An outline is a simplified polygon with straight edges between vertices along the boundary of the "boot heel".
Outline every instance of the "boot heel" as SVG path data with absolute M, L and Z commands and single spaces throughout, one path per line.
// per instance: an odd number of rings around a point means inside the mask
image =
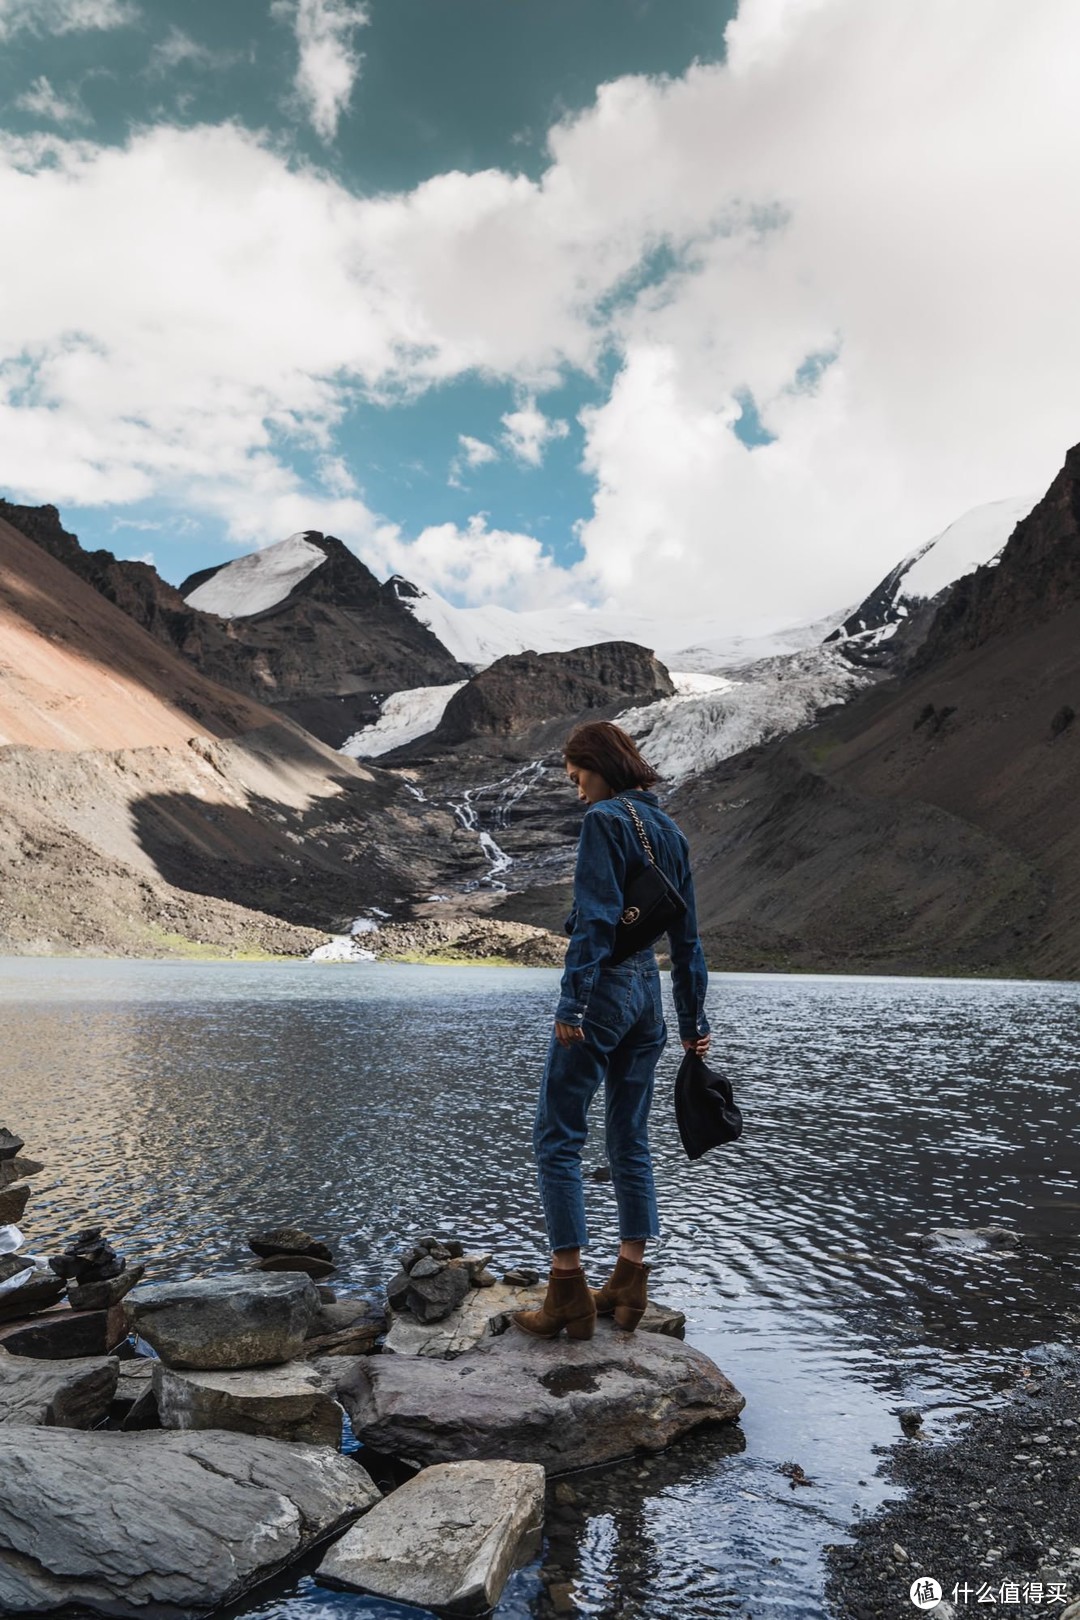
M 568 1339 L 581 1340 L 589 1340 L 594 1336 L 596 1316 L 590 1316 L 576 1319 L 566 1324 L 566 1334 Z
M 631 1331 L 635 1330 L 644 1314 L 644 1309 L 625 1306 L 619 1306 L 614 1309 L 614 1321 L 616 1326 L 626 1331 Z

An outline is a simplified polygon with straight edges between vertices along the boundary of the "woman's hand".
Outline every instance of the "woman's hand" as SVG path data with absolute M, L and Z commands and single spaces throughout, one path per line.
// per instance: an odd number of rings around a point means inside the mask
M 697 1055 L 704 1057 L 708 1051 L 711 1039 L 711 1033 L 692 1039 L 682 1039 L 682 1046 L 687 1051 L 694 1051 Z
M 560 1045 L 567 1048 L 575 1041 L 583 1040 L 583 1028 L 579 1025 L 563 1023 L 556 1020 L 555 1025 L 555 1035 Z

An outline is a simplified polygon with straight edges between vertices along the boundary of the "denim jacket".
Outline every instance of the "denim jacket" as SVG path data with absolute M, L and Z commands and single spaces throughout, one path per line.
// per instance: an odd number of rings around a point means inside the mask
M 574 907 L 565 924 L 570 937 L 555 1018 L 558 1022 L 581 1025 L 597 975 L 613 949 L 616 926 L 624 907 L 624 883 L 649 863 L 628 809 L 616 798 L 596 802 L 584 813 L 574 880 Z M 660 809 L 656 795 L 643 789 L 629 790 L 664 875 L 678 888 L 688 909 L 669 934 L 673 992 L 681 1040 L 710 1032 L 704 1008 L 708 974 L 698 933 L 695 902 L 687 840 L 674 821 Z

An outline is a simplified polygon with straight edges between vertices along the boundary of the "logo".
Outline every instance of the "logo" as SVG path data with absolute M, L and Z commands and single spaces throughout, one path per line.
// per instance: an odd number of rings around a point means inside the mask
M 624 926 L 631 926 L 638 921 L 640 914 L 640 908 L 632 906 L 625 909 L 621 916 L 620 921 Z
M 911 1585 L 909 1592 L 910 1601 L 917 1609 L 924 1610 L 932 1609 L 942 1600 L 943 1589 L 935 1578 L 927 1576 L 920 1576 Z

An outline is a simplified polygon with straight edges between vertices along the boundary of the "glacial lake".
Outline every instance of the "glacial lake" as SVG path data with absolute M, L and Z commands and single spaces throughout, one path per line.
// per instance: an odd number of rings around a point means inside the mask
M 647 1620 L 824 1616 L 822 1549 L 896 1490 L 877 1474 L 883 1450 L 899 1437 L 898 1407 L 920 1406 L 929 1443 L 945 1441 L 966 1409 L 994 1405 L 1025 1354 L 1075 1332 L 1080 1318 L 1080 1130 L 1080 984 L 714 974 L 709 997 L 714 1061 L 731 1073 L 747 1125 L 743 1138 L 690 1165 L 675 1129 L 670 1092 L 681 1049 L 673 1035 L 659 1072 L 652 1131 L 664 1239 L 654 1256 L 653 1293 L 688 1314 L 687 1340 L 711 1355 L 747 1398 L 739 1422 L 692 1436 L 664 1454 L 575 1478 L 576 1503 L 552 1508 L 543 1555 L 512 1578 L 496 1614 L 526 1620 L 555 1613 L 548 1587 L 571 1581 L 577 1613 Z M 368 964 L 199 964 L 25 959 L 0 962 L 0 1122 L 25 1137 L 27 1153 L 48 1161 L 22 1223 L 32 1252 L 56 1252 L 79 1227 L 100 1223 L 122 1253 L 151 1261 L 154 1279 L 227 1271 L 247 1262 L 246 1232 L 299 1221 L 334 1245 L 340 1293 L 383 1284 L 407 1238 L 440 1228 L 510 1262 L 547 1263 L 530 1143 L 532 1111 L 559 977 L 553 970 L 427 968 Z M 299 1567 L 234 1612 L 274 1620 L 401 1620 L 424 1612 L 322 1589 Z M 927 1252 L 911 1234 L 992 1224 L 1016 1230 L 1022 1246 L 983 1254 Z M 595 1282 L 616 1250 L 612 1186 L 586 1178 Z M 587 1167 L 603 1164 L 602 1112 L 597 1108 Z M 779 1467 L 797 1462 L 813 1484 L 796 1488 Z

